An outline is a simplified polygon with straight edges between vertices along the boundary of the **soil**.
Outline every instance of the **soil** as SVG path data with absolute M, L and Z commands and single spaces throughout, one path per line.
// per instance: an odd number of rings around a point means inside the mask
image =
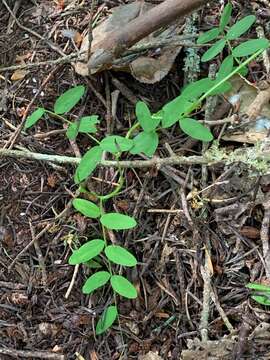
M 139 225 L 135 229 L 111 235 L 111 240 L 124 245 L 137 257 L 139 264 L 135 269 L 128 270 L 126 275 L 136 286 L 138 297 L 135 301 L 118 297 L 119 319 L 103 336 L 95 337 L 95 325 L 104 308 L 114 300 L 106 287 L 90 296 L 82 294 L 81 288 L 91 271 L 86 266 L 80 266 L 73 285 L 74 266 L 67 264 L 74 247 L 99 233 L 98 222 L 76 213 L 69 204 L 77 189 L 73 179 L 75 168 L 70 166 L 2 156 L 0 169 L 0 359 L 73 359 L 84 360 L 111 359 L 170 359 L 270 359 L 269 342 L 269 307 L 261 305 L 251 299 L 246 284 L 250 282 L 269 284 L 264 256 L 263 241 L 268 243 L 269 213 L 267 206 L 270 179 L 257 173 L 253 177 L 243 164 L 219 165 L 205 169 L 201 165 L 185 166 L 167 166 L 161 169 L 153 168 L 129 169 L 125 170 L 125 187 L 118 196 L 106 203 L 106 211 L 118 211 L 135 217 Z M 127 90 L 132 94 L 133 99 L 147 102 L 153 113 L 178 94 L 185 81 L 184 62 L 188 52 L 183 48 L 168 75 L 161 81 L 152 85 L 141 83 L 125 72 L 109 70 L 98 73 L 88 78 L 77 75 L 71 63 L 59 64 L 47 64 L 31 68 L 24 74 L 17 73 L 19 80 L 12 80 L 15 70 L 1 71 L 2 67 L 53 60 L 62 57 L 46 43 L 35 36 L 28 29 L 37 32 L 67 54 L 77 51 L 75 42 L 63 35 L 63 30 L 71 29 L 81 34 L 87 27 L 90 16 L 90 1 L 2 1 L 0 6 L 0 148 L 8 147 L 25 114 L 30 113 L 39 105 L 52 110 L 55 99 L 70 87 L 81 84 L 87 88 L 87 94 L 71 112 L 71 121 L 79 116 L 97 114 L 101 120 L 97 135 L 100 140 L 110 131 L 122 136 L 135 121 L 134 103 L 128 99 Z M 64 124 L 58 119 L 46 116 L 31 129 L 21 132 L 13 145 L 14 149 L 54 155 L 76 156 L 85 153 L 94 142 L 82 133 L 74 143 L 66 137 Z M 164 157 L 169 156 L 168 149 L 178 155 L 202 155 L 205 150 L 202 144 L 187 137 L 176 127 L 162 130 L 157 155 Z M 232 2 L 234 20 L 253 12 L 268 36 L 270 7 L 268 1 Z M 116 169 L 99 167 L 87 185 L 92 190 L 104 195 L 112 190 Z M 218 23 L 220 2 L 216 1 L 199 11 L 195 22 L 198 31 L 205 31 Z M 248 79 L 255 83 L 268 79 L 262 60 L 251 64 Z M 106 17 L 112 8 L 125 2 L 120 0 L 99 0 L 95 11 Z M 119 90 L 116 115 L 112 114 L 111 95 L 115 90 Z M 221 141 L 221 145 L 228 150 L 239 148 L 244 144 Z M 206 321 L 208 342 L 201 343 L 203 317 Z M 16 18 L 26 29 L 14 24 L 6 5 L 16 12 Z M 199 77 L 207 76 L 209 63 L 200 65 Z M 213 131 L 216 139 L 222 129 L 217 125 Z M 219 100 L 219 111 L 225 107 L 222 96 Z M 28 105 L 38 91 L 41 91 L 29 109 Z M 204 111 L 198 111 L 197 116 L 202 120 Z M 219 56 L 212 62 L 220 64 Z M 255 29 L 248 36 L 255 37 Z M 123 87 L 116 86 L 115 78 Z M 127 154 L 127 159 L 137 158 Z

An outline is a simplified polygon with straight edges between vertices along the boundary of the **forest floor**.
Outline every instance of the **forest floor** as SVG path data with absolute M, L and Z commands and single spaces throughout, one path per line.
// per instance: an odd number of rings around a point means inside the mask
M 68 204 L 78 189 L 73 180 L 75 167 L 68 165 L 2 156 L 0 167 L 0 359 L 16 359 L 95 360 L 137 359 L 146 360 L 173 359 L 269 359 L 270 313 L 268 308 L 251 299 L 246 284 L 256 282 L 270 285 L 267 251 L 269 240 L 269 203 L 270 179 L 240 163 L 205 167 L 200 165 L 167 165 L 161 168 L 126 169 L 125 174 L 125 187 L 118 196 L 106 203 L 107 209 L 121 212 L 135 217 L 138 223 L 136 228 L 115 236 L 118 243 L 124 243 L 137 257 L 140 264 L 126 275 L 136 284 L 139 295 L 136 300 L 119 299 L 120 324 L 116 323 L 103 336 L 95 337 L 96 319 L 111 300 L 108 291 L 98 291 L 90 296 L 83 295 L 81 290 L 90 270 L 80 265 L 77 274 L 68 262 L 73 244 L 83 243 L 97 231 L 97 223 L 73 211 Z M 182 47 L 165 77 L 159 82 L 145 84 L 125 69 L 103 71 L 86 78 L 77 74 L 72 63 L 51 63 L 62 56 L 59 51 L 67 55 L 77 51 L 90 19 L 90 1 L 75 0 L 67 1 L 36 0 L 32 1 L 0 1 L 0 147 L 53 155 L 82 156 L 94 143 L 82 133 L 74 142 L 65 136 L 65 126 L 57 119 L 48 116 L 27 131 L 17 132 L 22 120 L 40 105 L 51 109 L 57 97 L 70 87 L 83 84 L 88 93 L 71 113 L 73 119 L 83 115 L 98 115 L 101 120 L 97 136 L 101 138 L 110 131 L 121 136 L 135 121 L 135 105 L 138 100 L 144 100 L 153 112 L 159 110 L 167 102 L 177 96 L 186 82 L 208 76 L 209 63 L 202 63 L 198 60 L 205 49 Z M 203 154 L 207 147 L 200 142 L 189 138 L 176 127 L 162 131 L 156 156 L 165 157 L 174 154 L 186 156 Z M 256 27 L 261 27 L 268 38 L 270 34 L 270 5 L 268 1 L 242 1 L 233 2 L 233 22 L 249 14 L 256 14 L 257 22 L 247 36 L 256 37 Z M 185 20 L 196 34 L 217 25 L 224 2 L 215 1 Z M 107 193 L 113 189 L 116 169 L 99 167 L 88 183 L 89 187 L 99 193 Z M 256 86 L 270 79 L 266 58 L 249 63 L 248 86 Z M 220 140 L 220 146 L 227 151 L 255 146 L 245 140 L 222 137 L 226 130 L 226 124 L 213 127 L 213 135 Z M 129 1 L 115 0 L 99 0 L 93 14 L 98 23 L 108 16 L 112 8 Z M 238 112 L 237 107 L 229 108 L 227 98 L 219 95 L 215 111 L 215 119 L 221 119 Z M 22 64 L 40 63 L 46 64 L 23 68 Z M 221 55 L 210 62 L 219 65 L 222 59 Z M 12 18 L 7 6 L 14 12 L 17 22 Z M 196 114 L 203 119 L 204 107 Z M 144 159 L 139 154 L 128 159 Z M 153 49 L 146 56 L 157 56 Z M 4 69 L 14 65 L 20 68 Z M 47 42 L 34 34 L 39 33 Z M 66 210 L 62 217 L 55 217 Z

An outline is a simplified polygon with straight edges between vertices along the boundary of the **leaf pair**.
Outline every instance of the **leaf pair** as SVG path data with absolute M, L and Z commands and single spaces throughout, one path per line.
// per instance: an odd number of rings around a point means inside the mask
M 100 218 L 100 222 L 107 228 L 113 230 L 124 230 L 129 229 L 134 227 L 138 224 L 135 219 L 129 216 L 118 213 L 110 213 L 102 214 L 99 207 L 95 204 L 87 200 L 78 198 L 74 199 L 72 203 L 75 209 L 87 217 L 97 219 L 95 218 Z
M 135 287 L 124 277 L 120 275 L 112 275 L 106 271 L 99 271 L 88 278 L 83 287 L 83 294 L 90 294 L 94 291 L 103 286 L 110 280 L 110 283 L 114 291 L 118 294 L 124 297 L 129 299 L 133 299 L 137 297 L 137 292 Z
M 88 242 L 83 245 L 77 250 L 75 250 L 69 259 L 69 264 L 74 265 L 84 263 L 92 259 L 101 253 L 104 248 L 105 244 L 104 240 L 96 239 Z M 135 257 L 129 251 L 122 247 L 117 245 L 110 245 L 105 247 L 105 254 L 108 259 L 116 264 L 129 267 L 137 266 L 137 261 Z
M 54 113 L 58 115 L 60 115 L 69 112 L 80 100 L 83 96 L 85 92 L 85 87 L 81 85 L 72 88 L 63 93 L 61 96 L 59 96 L 54 105 Z M 42 117 L 46 111 L 44 108 L 39 108 L 31 114 L 26 120 L 24 127 L 24 129 L 28 129 L 29 128 L 36 124 L 38 120 L 42 118 Z

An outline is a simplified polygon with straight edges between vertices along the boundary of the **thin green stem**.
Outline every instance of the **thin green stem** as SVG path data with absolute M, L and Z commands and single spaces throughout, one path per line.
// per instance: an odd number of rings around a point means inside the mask
M 98 198 L 102 201 L 106 201 L 116 196 L 121 190 L 124 184 L 124 168 L 123 170 L 119 164 L 118 168 L 119 174 L 118 186 L 110 193 L 106 195 L 102 196 L 98 196 Z M 137 122 L 129 129 L 125 137 L 128 139 L 136 129 L 140 126 L 139 122 Z M 116 157 L 115 160 L 118 162 L 120 158 L 121 154 L 120 152 Z
M 226 39 L 226 41 L 228 48 L 229 48 L 233 58 L 238 64 L 239 65 L 241 65 L 241 63 L 238 58 L 234 57 L 233 54 L 233 49 L 229 40 Z
M 99 196 L 99 199 L 102 201 L 106 201 L 111 198 L 112 198 L 118 194 L 121 190 L 124 184 L 124 169 L 121 168 L 119 164 L 118 166 L 118 170 L 120 175 L 119 176 L 118 184 L 116 188 L 110 193 L 106 195 L 102 196 Z M 116 157 L 116 161 L 119 162 L 120 154 Z
M 99 145 L 100 145 L 100 141 L 98 140 L 92 135 L 88 133 L 87 134 L 89 138 L 90 138 Z
M 101 223 L 103 237 L 105 244 L 105 249 L 108 246 L 106 232 L 104 225 Z M 105 214 L 103 206 L 103 202 L 100 198 L 99 206 L 101 215 Z M 113 275 L 113 273 L 111 263 L 109 259 L 108 260 L 108 269 L 111 276 Z M 116 308 L 117 306 L 117 300 L 115 291 L 113 289 L 113 295 Z M 118 321 L 120 325 L 120 322 L 119 315 L 117 315 Z
M 140 123 L 138 122 L 136 122 L 128 131 L 125 137 L 128 139 L 129 139 L 133 132 L 139 127 L 140 127 Z
M 45 112 L 56 118 L 60 119 L 60 120 L 69 124 L 73 123 L 62 116 L 53 112 L 49 110 L 45 109 Z

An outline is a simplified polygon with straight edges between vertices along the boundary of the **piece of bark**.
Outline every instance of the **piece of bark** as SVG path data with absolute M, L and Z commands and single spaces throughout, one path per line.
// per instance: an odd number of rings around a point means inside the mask
M 89 69 L 93 69 L 108 65 L 111 65 L 112 61 L 120 56 L 123 52 L 143 38 L 160 28 L 170 24 L 180 17 L 188 14 L 203 5 L 209 2 L 205 0 L 165 0 L 163 3 L 155 7 L 132 21 L 124 27 L 112 33 L 105 39 L 100 42 L 97 47 L 97 50 L 93 52 L 88 63 Z
M 249 107 L 247 111 L 247 114 L 250 120 L 256 120 L 259 116 L 261 113 L 263 108 L 268 104 L 269 104 L 270 98 L 270 87 L 268 87 L 268 88 L 264 90 L 259 92 L 254 100 Z

